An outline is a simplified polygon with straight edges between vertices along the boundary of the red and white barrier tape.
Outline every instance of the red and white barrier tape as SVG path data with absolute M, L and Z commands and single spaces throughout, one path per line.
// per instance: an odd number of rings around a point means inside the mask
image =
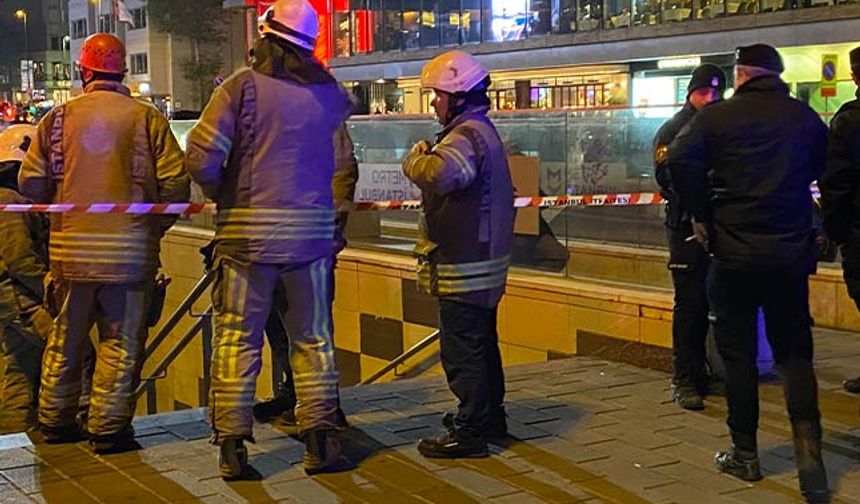
M 101 203 L 103 204 L 10 204 L 0 205 L 0 211 L 5 212 L 79 213 L 102 214 L 116 213 L 131 214 L 216 214 L 216 204 L 208 203 L 184 203 L 162 204 L 143 203 L 121 204 Z M 662 204 L 665 200 L 657 193 L 620 193 L 618 194 L 530 197 L 519 197 L 514 200 L 514 208 L 557 208 L 579 206 L 633 206 Z M 360 211 L 377 210 L 382 211 L 405 210 L 418 210 L 422 206 L 420 200 L 357 202 L 345 206 L 342 210 L 351 211 Z
M 100 204 L 0 204 L 0 212 L 82 213 L 97 214 L 106 214 L 110 213 L 172 215 L 183 214 L 217 214 L 217 206 L 212 203 L 181 203 L 163 204 L 145 203 L 117 204 L 104 203 Z M 666 200 L 658 193 L 643 192 L 639 193 L 628 193 L 523 197 L 514 198 L 514 208 L 554 208 L 577 207 L 613 207 L 663 205 Z M 421 200 L 403 200 L 401 201 L 379 201 L 350 203 L 341 208 L 342 211 L 370 211 L 418 210 L 422 208 Z M 817 199 L 821 196 L 813 185 L 813 197 Z

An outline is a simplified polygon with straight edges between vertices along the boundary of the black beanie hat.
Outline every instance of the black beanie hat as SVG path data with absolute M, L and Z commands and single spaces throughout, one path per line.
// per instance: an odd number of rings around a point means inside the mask
M 849 59 L 852 70 L 856 73 L 860 70 L 860 47 L 857 47 L 849 52 Z
M 775 48 L 766 44 L 755 44 L 750 46 L 738 47 L 735 53 L 735 64 L 739 65 L 755 67 L 765 69 L 780 74 L 785 70 L 784 65 L 781 57 Z
M 691 74 L 691 79 L 688 85 L 688 93 L 700 88 L 711 87 L 723 92 L 726 88 L 727 84 L 727 79 L 723 70 L 717 65 L 709 63 L 705 63 L 696 67 Z

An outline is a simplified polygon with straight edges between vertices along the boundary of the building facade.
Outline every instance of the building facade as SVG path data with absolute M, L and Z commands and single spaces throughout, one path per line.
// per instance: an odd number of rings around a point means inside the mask
M 0 101 L 8 101 L 20 104 L 28 104 L 49 106 L 66 101 L 69 96 L 71 73 L 66 0 L 27 0 L 11 6 L 12 10 L 2 13 L 10 16 L 0 22 L 1 32 L 10 36 L 4 38 L 0 52 Z
M 853 97 L 847 51 L 860 43 L 856 28 L 860 14 L 860 4 L 855 0 L 327 0 L 314 3 L 320 15 L 321 29 L 317 55 L 331 67 L 335 76 L 353 89 L 362 103 L 362 113 L 429 113 L 430 91 L 419 88 L 420 67 L 440 52 L 455 47 L 475 54 L 491 71 L 493 82 L 491 97 L 494 109 L 558 109 L 666 105 L 684 102 L 690 70 L 701 62 L 712 62 L 730 70 L 735 46 L 763 42 L 778 47 L 786 60 L 786 77 L 796 95 L 824 114 L 834 112 L 843 101 Z M 823 54 L 838 54 L 836 96 L 821 95 L 821 67 Z M 224 0 L 225 7 L 249 7 L 261 12 L 272 0 Z
M 125 82 L 135 96 L 142 97 L 150 100 L 169 116 L 182 112 L 194 112 L 202 110 L 206 97 L 202 97 L 184 71 L 184 64 L 193 56 L 193 45 L 189 40 L 172 36 L 157 29 L 151 21 L 146 1 L 142 0 L 125 0 L 124 5 L 131 15 L 134 23 L 118 22 L 111 8 L 111 0 L 68 0 L 69 10 L 69 30 L 71 37 L 71 53 L 77 56 L 86 37 L 97 32 L 113 33 L 126 43 L 129 71 Z M 228 50 L 235 45 L 233 26 L 236 22 L 242 27 L 243 20 L 231 18 L 224 43 L 215 47 L 210 46 L 200 47 L 203 54 L 218 54 L 222 63 L 221 72 L 211 75 L 212 81 L 244 61 L 242 51 Z M 74 92 L 79 93 L 82 85 L 79 73 L 75 70 L 72 83 Z

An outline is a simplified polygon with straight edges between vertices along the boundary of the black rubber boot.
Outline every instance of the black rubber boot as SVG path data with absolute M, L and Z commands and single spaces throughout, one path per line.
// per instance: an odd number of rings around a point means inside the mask
M 688 410 L 704 410 L 704 404 L 703 399 L 698 390 L 694 385 L 688 382 L 672 383 L 672 393 L 673 399 L 681 408 Z
M 220 446 L 219 467 L 221 477 L 225 481 L 234 481 L 244 479 L 246 474 L 248 474 L 248 453 L 241 438 L 230 437 L 223 440 Z
M 57 428 L 41 425 L 39 429 L 46 444 L 57 444 L 76 443 L 88 439 L 87 433 L 85 432 L 76 425 L 67 427 Z
M 90 434 L 90 443 L 93 449 L 94 453 L 101 455 L 122 453 L 141 449 L 141 445 L 135 441 L 135 435 L 133 427 L 129 426 L 118 433 L 104 436 Z
M 311 430 L 305 434 L 306 451 L 303 460 L 305 472 L 309 475 L 336 471 L 340 466 L 340 458 L 342 449 L 340 440 L 337 436 L 337 430 L 329 428 Z
M 719 471 L 730 475 L 742 480 L 751 482 L 761 480 L 763 477 L 761 473 L 759 460 L 755 452 L 747 453 L 733 447 L 729 450 L 724 452 L 718 452 L 715 456 L 715 461 L 716 467 Z
M 297 402 L 295 392 L 290 383 L 284 382 L 279 385 L 276 395 L 272 399 L 258 403 L 253 408 L 253 415 L 258 421 L 265 422 L 280 417 L 285 423 L 294 425 L 295 423 L 295 417 L 294 410 Z M 290 423 L 290 417 L 293 421 Z
M 829 503 L 831 497 L 828 485 L 826 471 L 822 460 L 821 437 L 821 429 L 819 423 L 814 421 L 797 421 L 792 423 L 793 437 L 796 461 L 801 492 L 808 503 Z

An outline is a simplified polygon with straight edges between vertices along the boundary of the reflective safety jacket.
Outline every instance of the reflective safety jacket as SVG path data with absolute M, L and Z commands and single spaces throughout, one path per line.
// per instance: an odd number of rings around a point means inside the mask
M 82 95 L 51 110 L 40 123 L 37 134 L 22 165 L 18 181 L 23 194 L 35 203 L 167 203 L 189 201 L 189 179 L 183 168 L 183 155 L 164 115 L 151 104 L 132 98 L 128 89 L 118 82 L 96 81 L 89 84 Z M 51 215 L 50 263 L 53 277 L 68 281 L 110 283 L 131 283 L 153 280 L 159 265 L 160 239 L 177 217 L 151 215 L 68 213 Z
M 191 176 L 201 187 L 205 195 L 217 203 L 216 253 L 251 262 L 284 264 L 309 262 L 332 254 L 335 235 L 335 215 L 332 186 L 334 170 L 333 136 L 351 112 L 352 104 L 346 91 L 334 81 L 309 84 L 269 76 L 252 69 L 245 69 L 237 72 L 217 88 L 198 122 L 188 135 L 186 165 Z
M 0 326 L 42 304 L 44 293 L 43 283 L 47 273 L 47 250 L 48 238 L 46 218 L 36 213 L 16 213 L 0 212 Z M 24 204 L 29 202 L 14 190 L 0 186 L 0 204 Z
M 424 209 L 420 229 L 420 237 L 415 252 L 419 259 L 418 283 L 421 289 L 431 294 L 486 307 L 496 307 L 504 293 L 512 246 L 515 211 L 513 207 L 513 188 L 505 150 L 496 130 L 486 115 L 487 107 L 471 107 L 461 114 L 439 133 L 435 145 L 429 150 L 415 149 L 403 162 L 404 174 L 421 189 Z

